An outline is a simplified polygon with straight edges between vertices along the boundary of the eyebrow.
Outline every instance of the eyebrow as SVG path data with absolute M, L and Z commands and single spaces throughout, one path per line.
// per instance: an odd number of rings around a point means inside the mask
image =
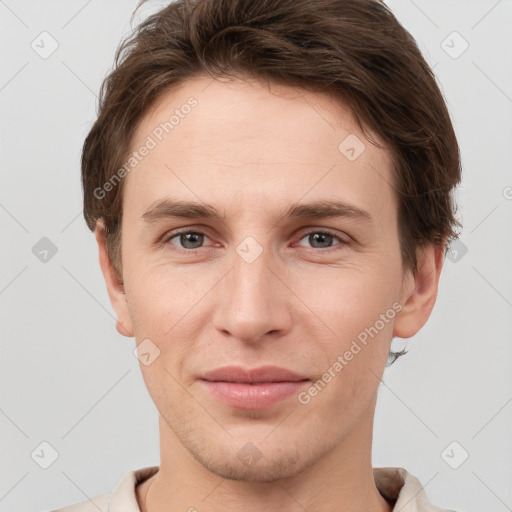
M 374 222 L 373 218 L 369 212 L 349 203 L 343 201 L 319 200 L 308 203 L 294 203 L 283 214 L 278 216 L 278 218 L 304 219 L 345 218 L 360 220 L 372 225 Z M 152 204 L 140 218 L 146 223 L 153 223 L 162 219 L 175 218 L 198 218 L 214 220 L 222 222 L 225 219 L 214 206 L 208 204 L 196 202 L 167 199 L 161 199 Z

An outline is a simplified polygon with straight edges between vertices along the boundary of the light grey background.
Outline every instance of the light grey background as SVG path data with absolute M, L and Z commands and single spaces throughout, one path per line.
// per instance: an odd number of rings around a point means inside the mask
M 136 0 L 44 1 L 0 0 L 0 141 L 1 147 L 0 224 L 1 228 L 0 309 L 1 366 L 0 371 L 0 511 L 44 511 L 110 491 L 127 471 L 159 463 L 157 414 L 143 382 L 133 350 L 134 340 L 119 336 L 99 265 L 96 242 L 83 221 L 79 158 L 83 141 L 94 120 L 99 85 L 111 66 L 116 46 L 127 31 Z M 389 0 L 388 4 L 415 38 L 438 76 L 458 134 L 463 158 L 464 182 L 457 195 L 463 228 L 461 243 L 446 261 L 441 279 L 439 297 L 431 319 L 416 337 L 404 342 L 412 351 L 384 373 L 375 420 L 374 466 L 402 466 L 420 478 L 432 503 L 466 512 L 512 510 L 512 264 L 512 125 L 512 89 L 511 50 L 512 2 L 508 0 Z M 31 250 L 45 236 L 58 250 L 43 263 Z M 41 442 L 52 444 L 59 457 L 47 470 L 40 467 L 45 458 L 30 454 L 52 453 Z M 46 30 L 59 45 L 53 54 L 43 59 L 31 46 L 33 40 L 39 52 L 51 50 L 51 39 L 39 35 Z M 136 22 L 165 1 L 143 8 Z M 454 59 L 466 42 L 470 47 Z M 469 458 L 455 470 L 462 460 L 467 450 Z

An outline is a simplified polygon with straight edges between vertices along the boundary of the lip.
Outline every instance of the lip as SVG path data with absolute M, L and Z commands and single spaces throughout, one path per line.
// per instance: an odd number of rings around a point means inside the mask
M 203 375 L 200 380 L 209 392 L 220 401 L 230 406 L 242 409 L 258 410 L 266 408 L 276 404 L 290 396 L 299 392 L 310 381 L 308 378 L 286 369 L 274 366 L 265 366 L 252 369 L 248 369 L 238 366 L 228 366 L 209 371 Z
M 239 366 L 225 366 L 205 373 L 201 378 L 208 381 L 218 381 L 242 383 L 296 382 L 303 380 L 308 380 L 306 376 L 303 376 L 289 370 L 275 366 L 263 366 L 251 369 L 246 368 Z

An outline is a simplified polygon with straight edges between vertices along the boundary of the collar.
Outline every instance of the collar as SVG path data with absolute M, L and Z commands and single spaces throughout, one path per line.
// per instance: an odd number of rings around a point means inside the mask
M 373 470 L 376 487 L 384 498 L 394 505 L 393 512 L 454 512 L 439 508 L 431 504 L 419 480 L 404 469 L 399 467 L 374 467 Z M 108 512 L 140 512 L 135 493 L 136 486 L 141 482 L 151 477 L 159 470 L 159 466 L 149 466 L 140 469 L 128 472 L 119 482 L 109 495 L 108 504 Z

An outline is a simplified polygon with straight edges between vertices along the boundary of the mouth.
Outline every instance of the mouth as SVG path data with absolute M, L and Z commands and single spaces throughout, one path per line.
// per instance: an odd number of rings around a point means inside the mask
M 272 366 L 267 366 L 250 369 L 239 367 L 232 366 L 220 368 L 206 373 L 199 379 L 208 392 L 216 399 L 231 407 L 249 410 L 258 410 L 268 408 L 298 393 L 307 384 L 311 382 L 307 377 L 283 368 Z
M 200 377 L 207 381 L 220 381 L 238 383 L 251 384 L 281 382 L 295 382 L 303 380 L 309 380 L 306 375 L 302 375 L 287 369 L 275 366 L 262 366 L 254 368 L 246 368 L 239 366 L 225 366 L 207 372 Z

